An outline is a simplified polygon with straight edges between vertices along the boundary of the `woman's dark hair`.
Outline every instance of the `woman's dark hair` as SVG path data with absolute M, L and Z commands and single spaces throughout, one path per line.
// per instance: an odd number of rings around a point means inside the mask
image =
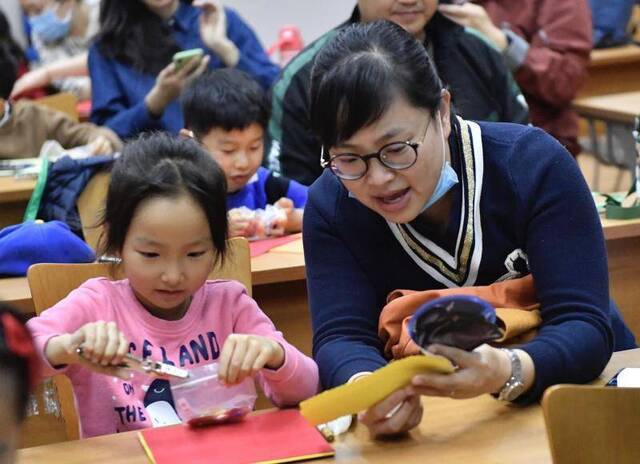
M 311 73 L 310 110 L 312 127 L 324 147 L 332 147 L 348 139 L 361 129 L 378 120 L 398 96 L 402 96 L 412 105 L 435 112 L 441 101 L 442 84 L 423 44 L 395 23 L 386 20 L 364 23 L 357 23 L 343 29 L 318 52 Z
M 224 172 L 208 153 L 196 142 L 190 139 L 182 139 L 163 133 L 144 134 L 137 139 L 125 145 L 122 155 L 114 164 L 111 175 L 104 214 L 101 223 L 105 228 L 106 241 L 101 244 L 101 252 L 109 254 L 121 252 L 132 219 L 141 203 L 155 197 L 174 198 L 187 193 L 202 209 L 207 217 L 214 247 L 217 253 L 217 260 L 221 262 L 224 258 L 226 249 L 227 227 L 226 194 L 227 187 Z
M 100 51 L 105 57 L 116 60 L 131 66 L 135 70 L 145 74 L 157 75 L 160 71 L 170 63 L 173 55 L 180 50 L 173 37 L 171 27 L 161 18 L 148 9 L 142 0 L 102 0 L 100 8 L 100 30 L 96 38 L 97 45 Z M 181 0 L 182 3 L 192 3 L 192 0 Z
M 9 23 L 5 15 L 0 10 L 0 98 L 7 99 L 9 96 L 16 80 L 20 64 L 26 61 L 23 52 L 11 35 L 11 31 Z
M 194 80 L 183 92 L 181 100 L 185 123 L 185 128 L 193 131 L 198 138 L 207 134 L 211 129 L 221 128 L 227 131 L 246 128 L 253 123 L 259 124 L 265 130 L 267 126 L 270 112 L 269 101 L 265 92 L 258 82 L 246 73 L 236 69 L 222 69 L 214 71 L 207 72 Z
M 12 385 L 4 385 L 4 388 L 11 387 L 16 403 L 16 418 L 20 421 L 24 420 L 30 387 L 35 384 L 37 373 L 37 362 L 33 341 L 29 332 L 25 325 L 25 318 L 19 313 L 4 303 L 0 303 L 0 377 L 10 381 Z

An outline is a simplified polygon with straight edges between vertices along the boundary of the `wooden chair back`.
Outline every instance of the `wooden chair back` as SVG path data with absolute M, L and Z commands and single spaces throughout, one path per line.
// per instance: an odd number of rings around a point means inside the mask
M 607 462 L 621 464 L 640 463 L 640 388 L 624 388 L 578 385 L 556 385 L 546 390 L 542 402 L 548 437 L 554 464 L 598 464 Z
M 36 103 L 67 114 L 72 119 L 77 122 L 79 119 L 77 108 L 77 98 L 72 94 L 64 92 L 59 93 L 44 97 L 35 100 Z
M 84 237 L 86 242 L 94 251 L 98 250 L 99 243 L 103 228 L 97 225 L 100 219 L 104 209 L 110 178 L 110 172 L 99 172 L 93 175 L 78 198 L 76 204 L 80 218 Z
M 76 264 L 48 264 L 44 263 L 31 266 L 27 275 L 35 310 L 37 315 L 61 301 L 73 290 L 89 279 L 98 277 L 119 278 L 123 277 L 117 266 L 104 263 Z M 44 413 L 28 417 L 22 431 L 21 447 L 34 446 L 79 438 L 78 420 L 72 386 L 68 378 L 63 375 L 53 376 L 53 383 L 59 404 L 60 415 L 46 413 L 44 387 L 40 386 L 36 394 L 38 410 Z M 226 279 L 238 281 L 245 286 L 249 294 L 251 294 L 251 266 L 249 245 L 245 238 L 233 238 L 227 242 L 229 251 L 224 263 L 216 267 L 208 277 L 212 279 Z

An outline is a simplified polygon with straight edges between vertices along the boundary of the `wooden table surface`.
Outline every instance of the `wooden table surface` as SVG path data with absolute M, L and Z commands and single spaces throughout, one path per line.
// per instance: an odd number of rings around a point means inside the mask
M 0 205 L 7 203 L 21 201 L 28 201 L 35 186 L 36 180 L 28 178 L 22 179 L 16 179 L 10 176 L 0 176 Z
M 636 116 L 640 113 L 640 91 L 627 92 L 581 98 L 573 101 L 572 106 L 579 116 L 586 118 L 621 123 L 627 125 L 632 125 Z M 640 62 L 637 66 L 640 67 Z
M 33 179 L 15 179 L 12 177 L 0 176 L 0 229 L 10 225 L 16 224 L 21 222 L 28 202 L 33 191 L 36 181 Z
M 301 281 L 305 279 L 305 266 L 301 240 L 298 240 L 251 259 L 253 287 L 264 285 Z M 33 313 L 33 308 L 30 291 L 25 277 L 0 279 L 0 300 L 9 302 L 26 313 Z M 606 241 L 628 238 L 640 237 L 640 219 L 630 220 L 610 220 L 602 218 L 602 223 Z
M 620 220 L 607 219 L 602 217 L 601 219 L 605 240 L 612 240 L 630 238 L 640 238 L 640 219 Z
M 591 53 L 590 58 L 589 69 L 606 67 L 617 64 L 632 63 L 636 63 L 640 62 L 640 46 L 632 44 L 616 47 L 601 49 L 594 49 Z
M 302 244 L 302 238 L 290 243 L 273 249 L 266 253 L 251 259 L 252 279 L 253 286 L 294 281 L 301 280 L 305 280 L 305 265 Z
M 578 90 L 578 98 L 616 93 L 640 90 L 640 46 L 631 44 L 623 46 L 606 49 L 593 50 L 588 68 L 587 82 Z
M 253 288 L 265 285 L 301 281 L 305 280 L 305 266 L 301 239 L 279 247 L 251 259 L 252 275 Z M 30 314 L 34 312 L 31 294 L 26 277 L 17 277 L 15 278 L 0 278 L 0 300 L 10 303 L 26 314 Z
M 488 463 L 551 463 L 541 405 L 536 404 L 525 408 L 516 407 L 498 402 L 489 396 L 484 396 L 467 400 L 456 400 L 437 398 L 423 398 L 425 412 L 422 424 L 405 438 L 388 441 L 374 441 L 369 438 L 366 428 L 359 425 L 349 432 L 337 438 L 333 445 L 336 450 L 336 459 L 325 459 L 320 462 L 371 463 L 390 463 L 401 462 L 406 464 L 432 462 L 475 464 Z M 134 431 L 77 441 L 24 449 L 18 452 L 17 464 L 70 464 L 90 462 L 94 464 L 111 463 L 149 464 Z M 596 383 L 603 384 L 622 367 L 640 367 L 640 349 L 615 353 L 607 367 Z

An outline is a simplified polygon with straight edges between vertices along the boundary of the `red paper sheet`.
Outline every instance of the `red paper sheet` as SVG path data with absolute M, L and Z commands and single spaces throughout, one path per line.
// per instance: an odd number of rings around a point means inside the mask
M 270 463 L 292 462 L 323 457 L 332 456 L 336 453 L 319 432 L 302 417 L 297 409 L 289 409 L 249 415 L 240 423 L 224 424 L 199 428 L 191 428 L 185 425 L 181 425 L 143 430 L 139 434 L 140 440 L 151 461 L 156 464 L 191 463 L 189 464 Z
M 300 238 L 301 234 L 299 233 L 297 234 L 288 235 L 276 238 L 260 240 L 250 242 L 250 255 L 252 258 L 260 255 L 265 253 L 273 248 L 296 240 Z

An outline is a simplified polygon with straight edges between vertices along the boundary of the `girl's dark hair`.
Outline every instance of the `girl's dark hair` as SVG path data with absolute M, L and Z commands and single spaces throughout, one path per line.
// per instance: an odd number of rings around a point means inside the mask
M 135 140 L 126 144 L 120 157 L 114 164 L 111 174 L 105 209 L 101 223 L 105 228 L 106 239 L 101 244 L 101 253 L 113 254 L 121 251 L 132 219 L 141 203 L 146 200 L 156 197 L 174 198 L 187 193 L 202 209 L 207 217 L 214 247 L 217 252 L 217 261 L 223 261 L 226 250 L 227 226 L 226 193 L 227 187 L 223 171 L 208 153 L 196 142 L 190 139 L 182 139 L 163 133 L 144 134 Z
M 402 96 L 412 105 L 435 112 L 441 101 L 442 84 L 424 46 L 410 34 L 393 22 L 384 20 L 365 23 L 356 23 L 343 29 L 318 52 L 311 73 L 310 110 L 312 127 L 324 147 L 332 147 L 348 139 L 361 129 L 378 120 L 398 96 Z
M 193 131 L 197 137 L 201 138 L 214 128 L 220 128 L 226 131 L 237 129 L 244 129 L 255 122 L 265 130 L 268 123 L 270 111 L 269 101 L 264 90 L 258 82 L 246 73 L 237 69 L 221 69 L 207 72 L 197 78 L 183 91 L 181 100 L 185 123 L 185 128 Z
M 30 387 L 35 384 L 37 373 L 37 360 L 35 354 L 35 348 L 30 334 L 25 326 L 25 318 L 19 313 L 4 303 L 0 303 L 0 376 L 11 380 L 16 402 L 16 418 L 20 421 L 24 420 Z
M 12 37 L 9 23 L 5 15 L 0 10 L 0 98 L 7 99 L 9 96 L 16 80 L 20 64 L 26 61 L 22 50 Z
M 97 45 L 100 51 L 105 57 L 119 61 L 144 74 L 156 75 L 170 63 L 173 55 L 180 50 L 173 37 L 171 27 L 161 18 L 148 9 L 142 0 L 102 0 L 100 8 L 100 30 L 96 38 Z M 181 2 L 191 4 L 192 0 L 181 0 Z

